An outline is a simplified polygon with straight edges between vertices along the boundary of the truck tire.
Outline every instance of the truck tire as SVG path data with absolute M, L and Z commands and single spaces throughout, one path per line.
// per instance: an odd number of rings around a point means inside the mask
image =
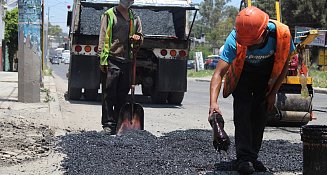
M 151 96 L 152 88 L 151 86 L 147 86 L 141 85 L 142 93 L 144 96 Z
M 82 93 L 82 89 L 80 88 L 69 88 L 68 93 L 69 99 L 74 100 L 80 100 Z
M 151 99 L 152 103 L 159 104 L 163 104 L 167 102 L 168 92 L 161 92 L 156 90 L 155 89 L 151 95 Z
M 169 104 L 181 105 L 180 104 L 182 103 L 184 96 L 184 92 L 170 92 L 167 99 Z
M 88 100 L 92 101 L 96 101 L 98 96 L 98 89 L 85 89 L 84 94 L 85 99 Z

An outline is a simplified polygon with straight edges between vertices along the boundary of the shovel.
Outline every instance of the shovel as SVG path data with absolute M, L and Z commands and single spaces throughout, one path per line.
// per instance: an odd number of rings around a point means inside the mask
M 144 128 L 144 112 L 143 108 L 139 103 L 135 103 L 134 94 L 135 96 L 135 89 L 136 69 L 136 56 L 138 49 L 132 49 L 133 54 L 132 63 L 132 72 L 131 93 L 131 98 L 130 102 L 125 104 L 121 109 L 119 115 L 117 123 L 116 131 L 117 135 L 121 135 L 130 130 L 143 130 Z

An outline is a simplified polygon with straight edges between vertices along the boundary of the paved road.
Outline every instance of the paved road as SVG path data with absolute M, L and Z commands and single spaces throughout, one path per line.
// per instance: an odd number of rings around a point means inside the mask
M 188 111 L 186 115 L 192 115 L 189 112 L 194 111 L 202 117 L 198 119 L 205 120 L 208 109 L 209 97 L 209 82 L 200 82 L 192 80 L 188 80 L 188 90 L 184 98 L 183 105 L 173 108 L 183 108 Z M 313 100 L 313 104 L 314 116 L 318 119 L 313 121 L 309 122 L 309 124 L 327 124 L 327 94 L 323 94 L 315 93 Z M 224 116 L 230 116 L 226 118 L 231 121 L 232 111 L 232 97 L 226 98 L 228 99 L 221 98 L 220 104 L 220 108 L 222 109 Z M 59 65 L 51 65 L 52 69 L 53 69 L 54 73 L 62 79 L 64 83 L 67 83 L 66 73 L 67 73 L 69 65 L 61 64 Z M 145 104 L 145 108 L 149 107 L 150 108 L 158 108 L 162 107 L 166 109 L 167 107 L 169 110 L 169 105 L 153 105 Z M 140 87 L 137 87 L 136 93 L 140 94 Z
M 169 105 L 156 105 L 148 103 L 142 103 L 145 113 L 145 129 L 156 135 L 160 135 L 164 133 L 177 130 L 196 129 L 210 129 L 210 126 L 207 121 L 207 117 L 209 105 L 209 82 L 197 81 L 193 79 L 188 79 L 188 90 L 185 95 L 183 105 L 179 106 Z M 67 79 L 65 75 L 68 69 L 68 65 L 61 64 L 52 66 L 55 76 L 56 83 L 58 91 L 62 94 L 60 103 L 63 115 L 65 116 L 67 125 L 74 129 L 101 130 L 100 118 L 101 114 L 101 106 L 100 102 L 76 101 L 68 101 L 64 95 L 67 91 Z M 266 127 L 265 139 L 282 139 L 291 140 L 295 142 L 301 142 L 298 127 L 289 128 L 281 127 Z M 327 94 L 315 94 L 314 97 L 313 104 L 314 116 L 318 119 L 310 122 L 309 124 L 327 125 Z M 226 98 L 228 99 L 220 98 L 219 102 L 226 124 L 226 131 L 231 135 L 233 135 L 234 129 L 232 117 L 233 116 L 232 103 L 232 97 Z M 136 94 L 140 94 L 140 87 L 136 87 Z M 143 102 L 147 102 L 146 99 L 143 98 Z

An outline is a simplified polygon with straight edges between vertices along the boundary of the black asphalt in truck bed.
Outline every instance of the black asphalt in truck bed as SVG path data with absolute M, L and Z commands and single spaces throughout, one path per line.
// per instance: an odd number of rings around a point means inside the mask
M 163 11 L 155 12 L 150 10 L 144 9 L 135 9 L 134 11 L 137 16 L 140 16 L 142 22 L 143 34 L 150 35 L 162 35 L 175 36 L 175 32 L 172 14 L 167 11 Z M 89 7 L 83 7 L 83 5 L 81 9 L 80 20 L 80 33 L 86 35 L 99 35 L 100 32 L 101 16 L 106 10 L 105 9 L 101 9 L 101 10 Z
M 62 164 L 67 174 L 151 174 L 155 175 L 162 174 L 202 174 L 205 172 L 215 171 L 219 173 L 221 171 L 232 171 L 232 161 L 235 157 L 234 138 L 231 138 L 232 144 L 228 154 L 224 153 L 220 156 L 214 149 L 212 145 L 212 134 L 210 130 L 187 130 L 185 131 L 176 131 L 169 133 L 161 137 L 156 137 L 146 131 L 135 131 L 122 136 L 110 136 L 103 133 L 94 131 L 71 134 L 62 137 L 59 146 L 59 150 L 67 155 Z M 264 140 L 259 159 L 266 165 L 270 172 L 298 172 L 302 171 L 302 143 L 293 143 L 283 140 Z

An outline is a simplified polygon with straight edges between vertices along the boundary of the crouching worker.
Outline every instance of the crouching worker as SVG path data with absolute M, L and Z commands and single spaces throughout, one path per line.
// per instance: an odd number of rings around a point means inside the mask
M 217 100 L 220 92 L 223 77 L 226 75 L 224 83 L 223 93 L 223 97 L 227 98 L 231 93 L 234 99 L 233 105 L 235 132 L 235 142 L 237 163 L 236 166 L 238 172 L 242 174 L 251 174 L 256 171 L 266 171 L 266 167 L 258 159 L 258 154 L 262 144 L 263 134 L 267 120 L 266 112 L 273 109 L 277 93 L 288 70 L 289 56 L 295 49 L 288 26 L 274 20 L 269 20 L 269 16 L 261 10 L 251 5 L 239 12 L 236 18 L 235 29 L 229 34 L 224 45 L 224 49 L 221 55 L 211 81 L 210 88 L 210 101 L 209 116 L 215 112 L 221 113 Z

